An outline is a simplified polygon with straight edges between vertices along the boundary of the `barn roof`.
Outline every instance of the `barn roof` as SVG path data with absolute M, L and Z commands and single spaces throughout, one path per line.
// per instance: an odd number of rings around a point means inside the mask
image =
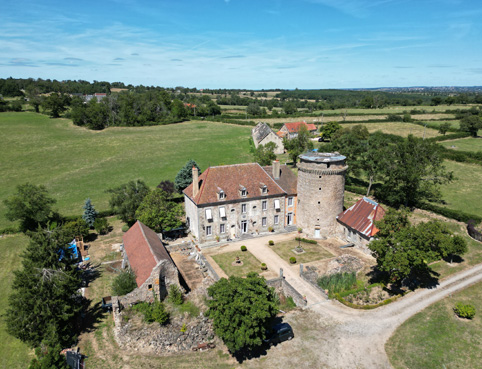
M 253 129 L 253 139 L 258 143 L 260 142 L 273 131 L 271 129 L 266 123 L 260 122 Z
M 269 197 L 275 195 L 284 195 L 285 191 L 274 181 L 258 163 L 247 163 L 213 167 L 209 168 L 199 176 L 199 190 L 197 195 L 193 198 L 193 186 L 192 182 L 184 191 L 184 194 L 190 198 L 198 205 L 221 202 L 229 202 L 235 200 L 244 200 L 248 201 L 254 198 L 258 198 L 262 196 L 261 187 L 266 186 L 267 194 L 263 196 Z M 221 190 L 225 195 L 225 200 L 219 200 L 218 195 Z M 247 193 L 244 198 L 241 194 L 241 190 L 246 189 Z
M 339 222 L 355 230 L 367 237 L 373 237 L 378 231 L 374 224 L 375 221 L 379 221 L 385 216 L 385 210 L 378 203 L 364 196 L 363 198 L 346 210 L 337 216 Z
M 306 127 L 308 131 L 312 131 L 316 130 L 316 126 L 315 125 L 311 123 L 307 123 L 303 121 L 299 121 L 301 122 L 293 122 L 285 123 L 284 125 L 290 133 L 297 133 L 302 125 L 306 126 Z
M 169 260 L 174 264 L 167 250 L 162 243 L 158 235 L 151 229 L 138 220 L 123 236 L 124 249 L 132 269 L 136 275 L 136 281 L 139 288 L 150 276 L 153 268 L 162 260 Z

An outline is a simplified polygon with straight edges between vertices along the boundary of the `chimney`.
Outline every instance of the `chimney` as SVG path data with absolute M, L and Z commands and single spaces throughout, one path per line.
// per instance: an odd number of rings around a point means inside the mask
M 199 174 L 198 170 L 194 165 L 192 169 L 193 187 L 193 197 L 196 197 L 199 191 Z
M 272 170 L 272 174 L 274 179 L 279 179 L 280 177 L 280 164 L 279 160 L 275 160 L 274 162 L 273 160 Z

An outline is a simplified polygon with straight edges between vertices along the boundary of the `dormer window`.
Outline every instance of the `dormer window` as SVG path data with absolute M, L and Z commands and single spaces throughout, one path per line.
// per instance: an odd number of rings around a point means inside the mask
M 224 191 L 220 191 L 219 194 L 219 200 L 221 200 L 225 199 L 226 196 Z
M 260 182 L 260 186 L 261 194 L 267 194 L 268 192 L 267 186 L 265 184 L 261 183 Z
M 244 186 L 240 185 L 239 188 L 240 193 L 241 197 L 246 197 L 247 195 L 247 190 Z

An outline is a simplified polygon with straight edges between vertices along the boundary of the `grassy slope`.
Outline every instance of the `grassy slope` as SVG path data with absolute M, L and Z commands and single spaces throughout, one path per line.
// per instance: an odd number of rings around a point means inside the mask
M 0 132 L 2 136 L 2 159 L 0 163 L 1 178 L 0 195 L 0 229 L 11 224 L 4 218 L 5 208 L 3 200 L 14 192 L 17 185 L 29 181 L 36 184 L 44 184 L 57 202 L 57 206 L 61 213 L 66 215 L 81 214 L 84 201 L 89 196 L 97 210 L 107 210 L 109 196 L 105 191 L 110 188 L 137 178 L 144 179 L 149 186 L 156 186 L 161 180 L 168 179 L 173 180 L 179 169 L 191 158 L 196 160 L 203 170 L 210 165 L 230 164 L 250 161 L 249 146 L 250 127 L 237 126 L 208 122 L 191 122 L 173 125 L 130 128 L 110 128 L 103 131 L 90 131 L 73 125 L 68 119 L 50 119 L 45 116 L 33 113 L 0 113 Z
M 444 142 L 439 143 L 447 148 L 452 148 L 457 151 L 463 151 L 478 152 L 482 151 L 482 139 L 480 138 L 463 138 L 465 139 L 452 140 Z
M 434 304 L 411 318 L 401 325 L 386 344 L 386 350 L 392 364 L 395 368 L 479 368 L 482 360 L 482 283 L 478 283 L 456 294 Z M 460 301 L 473 304 L 477 310 L 475 318 L 471 321 L 463 321 L 456 318 L 452 310 L 455 304 Z
M 5 236 L 0 239 L 0 307 L 0 316 L 3 315 L 8 305 L 8 299 L 11 289 L 11 284 L 13 280 L 13 271 L 20 268 L 20 255 L 28 243 L 28 237 L 20 235 Z M 4 369 L 21 368 L 26 368 L 32 357 L 32 352 L 25 344 L 8 334 L 5 330 L 5 322 L 0 318 L 0 368 Z

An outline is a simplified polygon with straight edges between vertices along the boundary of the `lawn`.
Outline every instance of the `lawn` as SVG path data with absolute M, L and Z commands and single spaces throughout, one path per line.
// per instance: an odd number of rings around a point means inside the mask
M 481 189 L 482 177 L 482 166 L 474 164 L 462 163 L 451 161 L 445 161 L 445 165 L 448 171 L 453 171 L 456 179 L 452 182 L 441 186 L 442 196 L 446 202 L 446 206 L 452 209 L 463 211 L 467 213 L 482 216 L 482 193 Z
M 482 361 L 482 282 L 468 288 L 432 305 L 403 323 L 389 340 L 386 345 L 386 350 L 392 365 L 396 368 L 479 368 Z M 452 310 L 455 304 L 459 301 L 472 304 L 476 309 L 476 317 L 471 321 L 457 319 Z
M 454 150 L 461 151 L 478 152 L 482 152 L 482 138 L 465 138 L 464 139 L 452 140 L 450 141 L 440 142 L 440 144 L 447 148 L 450 148 Z
M 114 127 L 99 131 L 93 131 L 75 126 L 68 119 L 51 119 L 46 116 L 29 112 L 22 113 L 0 113 L 0 131 L 2 138 L 2 159 L 0 163 L 0 170 L 2 174 L 2 184 L 0 188 L 0 229 L 13 224 L 4 218 L 5 208 L 3 200 L 15 192 L 15 187 L 28 181 L 32 183 L 45 185 L 50 193 L 57 201 L 56 207 L 64 215 L 81 215 L 85 198 L 90 197 L 97 210 L 107 210 L 109 195 L 106 190 L 139 177 L 152 187 L 166 179 L 173 180 L 180 168 L 190 159 L 195 159 L 203 171 L 209 166 L 247 162 L 252 160 L 249 150 L 250 127 L 232 125 L 210 122 L 189 122 L 172 125 L 143 127 Z
M 11 291 L 11 286 L 13 279 L 13 271 L 21 268 L 21 254 L 28 244 L 29 238 L 19 233 L 18 235 L 11 235 L 0 237 L 0 292 L 0 316 L 3 316 L 8 306 L 8 297 Z M 21 368 L 26 368 L 33 356 L 33 351 L 26 345 L 19 340 L 9 335 L 6 331 L 6 326 L 2 318 L 0 321 L 0 368 L 4 369 Z
M 288 262 L 290 257 L 295 257 L 298 263 L 307 263 L 312 261 L 321 260 L 333 257 L 335 256 L 318 244 L 314 244 L 302 242 L 300 243 L 305 252 L 301 254 L 297 254 L 292 251 L 294 249 L 298 246 L 299 242 L 293 239 L 293 240 L 281 242 L 274 245 L 275 246 L 270 246 L 282 259 Z
M 384 133 L 397 135 L 407 137 L 410 133 L 416 137 L 427 137 L 425 138 L 435 137 L 440 135 L 437 130 L 429 128 L 425 128 L 421 126 L 409 123 L 397 122 L 384 122 L 382 123 L 355 123 L 343 124 L 343 127 L 346 128 L 352 127 L 356 125 L 362 125 L 366 126 L 369 132 L 372 133 L 376 131 L 381 131 Z
M 246 275 L 251 272 L 255 272 L 261 274 L 262 271 L 260 267 L 262 263 L 253 255 L 249 251 L 235 251 L 217 254 L 212 256 L 212 257 L 222 270 L 229 276 L 234 276 L 241 277 Z M 236 266 L 232 265 L 236 258 L 238 256 L 243 263 L 244 264 L 240 266 Z

